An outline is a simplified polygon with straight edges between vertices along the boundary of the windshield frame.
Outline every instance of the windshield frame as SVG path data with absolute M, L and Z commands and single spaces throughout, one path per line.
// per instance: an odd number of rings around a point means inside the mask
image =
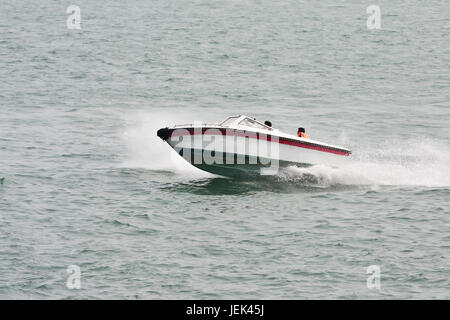
M 241 126 L 246 127 L 263 130 L 272 130 L 274 129 L 260 122 L 255 119 L 248 117 L 244 117 L 243 119 L 239 121 L 238 125 Z M 243 122 L 253 123 L 253 125 L 249 124 L 243 124 Z
M 221 123 L 220 122 L 220 126 L 229 126 L 235 123 L 241 116 L 230 116 Z

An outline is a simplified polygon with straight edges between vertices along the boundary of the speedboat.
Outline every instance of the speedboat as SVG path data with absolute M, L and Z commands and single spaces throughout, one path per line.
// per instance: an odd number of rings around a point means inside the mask
M 211 173 L 229 177 L 240 177 L 244 175 L 272 175 L 277 174 L 279 169 L 287 166 L 308 167 L 319 164 L 334 165 L 352 153 L 349 149 L 328 144 L 300 136 L 284 133 L 277 129 L 273 128 L 270 122 L 263 123 L 245 115 L 237 115 L 229 117 L 221 123 L 210 124 L 196 123 L 162 128 L 157 131 L 157 136 L 167 143 L 182 157 L 197 168 Z

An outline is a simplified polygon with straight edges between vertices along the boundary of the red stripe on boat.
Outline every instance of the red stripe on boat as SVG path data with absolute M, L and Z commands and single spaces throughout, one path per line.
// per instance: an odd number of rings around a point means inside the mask
M 249 138 L 253 138 L 259 140 L 263 140 L 277 142 L 272 140 L 272 136 L 260 133 L 246 133 L 242 131 L 234 129 L 229 130 L 221 128 L 210 128 L 206 129 L 202 128 L 202 131 L 191 128 L 188 129 L 184 128 L 178 129 L 171 129 L 171 132 L 169 133 L 169 137 L 176 136 L 193 135 L 202 134 L 200 135 L 208 134 L 215 135 L 214 131 L 220 131 L 223 136 L 229 135 L 233 136 L 237 136 Z M 348 156 L 351 152 L 326 146 L 314 144 L 315 143 L 302 142 L 296 141 L 288 138 L 280 137 L 277 139 L 278 143 L 310 149 L 318 151 L 331 153 L 341 155 Z

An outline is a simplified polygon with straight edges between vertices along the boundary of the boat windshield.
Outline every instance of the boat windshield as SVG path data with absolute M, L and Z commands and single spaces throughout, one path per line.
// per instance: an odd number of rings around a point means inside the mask
M 226 120 L 221 123 L 221 126 L 228 126 L 232 124 L 234 122 L 240 117 L 238 116 L 233 116 L 235 117 L 230 117 L 226 119 Z
M 244 126 L 256 128 L 261 129 L 271 130 L 270 129 L 269 127 L 259 123 L 259 122 L 256 121 L 249 118 L 246 118 L 239 122 L 239 125 Z

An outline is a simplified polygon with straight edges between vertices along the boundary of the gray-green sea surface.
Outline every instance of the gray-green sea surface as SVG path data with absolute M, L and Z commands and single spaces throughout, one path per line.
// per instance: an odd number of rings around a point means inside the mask
M 75 1 L 0 1 L 0 299 L 448 299 L 450 295 L 450 7 L 448 1 L 305 1 L 231 0 Z M 302 125 L 312 138 L 352 149 L 353 153 L 342 167 L 319 165 L 308 168 L 288 168 L 270 179 L 229 179 L 201 172 L 183 161 L 155 133 L 159 127 L 196 121 L 217 122 L 237 113 L 271 121 L 276 128 L 293 133 Z M 369 29 L 367 7 L 374 4 L 380 7 L 381 29 Z M 79 7 L 80 29 L 71 27 L 72 4 Z M 379 286 L 370 286 L 371 275 L 369 265 L 379 270 Z

